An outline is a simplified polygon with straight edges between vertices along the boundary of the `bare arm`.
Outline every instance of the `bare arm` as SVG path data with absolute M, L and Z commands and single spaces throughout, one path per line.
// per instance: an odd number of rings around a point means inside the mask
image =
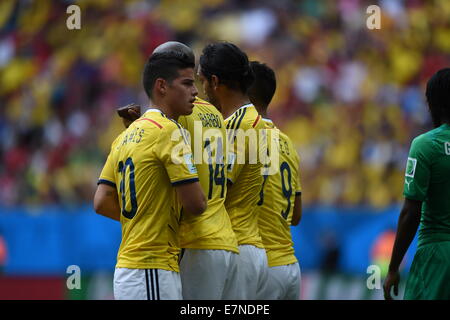
M 95 212 L 99 214 L 117 221 L 120 221 L 120 215 L 121 211 L 119 203 L 117 194 L 117 190 L 113 187 L 105 184 L 99 184 L 95 193 L 94 198 L 94 208 Z
M 195 215 L 199 215 L 205 211 L 207 207 L 207 202 L 200 184 L 197 180 L 197 182 L 193 182 L 179 185 L 175 186 L 175 189 L 179 199 L 185 211 L 191 214 Z
M 384 294 L 386 299 L 392 299 L 390 292 L 392 286 L 394 288 L 394 293 L 398 295 L 398 286 L 400 279 L 398 270 L 401 262 L 412 241 L 413 240 L 419 226 L 421 215 L 421 208 L 422 202 L 420 201 L 405 199 L 404 204 L 399 217 L 397 231 L 390 263 L 389 266 L 389 271 L 384 284 Z
M 299 194 L 295 196 L 294 206 L 293 210 L 293 214 L 292 218 L 291 225 L 296 226 L 298 225 L 301 219 L 302 215 L 302 205 L 301 194 Z
M 413 200 L 405 199 L 403 208 L 402 208 L 398 222 L 398 227 L 389 268 L 390 271 L 398 271 L 400 264 L 416 233 L 419 226 L 421 215 L 421 208 L 422 202 Z

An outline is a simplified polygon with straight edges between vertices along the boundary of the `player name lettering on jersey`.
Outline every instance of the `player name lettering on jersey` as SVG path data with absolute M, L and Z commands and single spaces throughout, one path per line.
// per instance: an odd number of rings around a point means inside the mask
M 138 127 L 136 128 L 135 128 L 129 133 L 125 134 L 120 145 L 117 146 L 117 148 L 119 148 L 129 143 L 138 143 L 142 141 L 143 136 L 145 132 L 145 130 Z
M 202 113 L 198 113 L 198 115 L 202 122 L 202 125 L 205 127 L 211 127 L 220 128 L 222 127 L 221 122 L 218 116 L 219 115 L 217 115 L 210 113 L 205 113 L 207 114 Z
M 450 142 L 445 142 L 444 149 L 445 147 L 445 153 L 446 155 L 450 155 Z

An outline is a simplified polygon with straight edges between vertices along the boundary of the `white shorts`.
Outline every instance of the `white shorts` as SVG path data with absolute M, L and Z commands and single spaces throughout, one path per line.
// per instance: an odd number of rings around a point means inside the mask
M 273 267 L 269 267 L 268 271 L 269 275 L 265 293 L 263 295 L 262 299 L 269 300 L 299 300 L 300 296 L 300 292 L 301 274 L 300 267 L 298 262 L 292 264 L 280 266 Z
M 261 299 L 266 287 L 268 278 L 268 263 L 265 249 L 258 248 L 252 245 L 239 245 L 238 271 L 237 280 L 238 286 L 234 292 L 234 299 L 241 300 L 257 300 Z
M 180 264 L 180 275 L 182 283 L 182 291 L 183 299 L 190 300 L 227 300 L 235 298 L 232 296 L 235 285 L 237 272 L 237 264 L 238 254 L 230 251 L 225 250 L 185 249 Z
M 180 275 L 177 272 L 160 269 L 139 269 L 117 268 L 116 267 L 114 275 L 114 296 L 116 300 L 180 300 L 182 299 Z

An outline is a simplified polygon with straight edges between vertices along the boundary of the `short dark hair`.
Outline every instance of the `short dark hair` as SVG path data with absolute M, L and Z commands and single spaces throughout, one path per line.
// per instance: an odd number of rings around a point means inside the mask
M 152 98 L 152 91 L 155 83 L 158 78 L 161 78 L 169 82 L 169 83 L 179 76 L 178 70 L 195 67 L 195 58 L 192 56 L 180 51 L 166 51 L 164 52 L 158 52 L 151 55 L 148 60 L 144 68 L 143 75 L 143 86 L 149 98 Z
M 426 91 L 426 96 L 429 108 L 433 122 L 436 127 L 442 125 L 443 120 L 450 121 L 450 68 L 445 68 L 436 72 L 430 79 L 427 84 Z
M 208 44 L 203 50 L 200 59 L 201 72 L 210 82 L 212 75 L 216 75 L 221 83 L 232 89 L 241 91 L 242 93 L 246 94 L 248 89 L 254 81 L 254 76 L 249 64 L 249 61 L 246 53 L 233 44 L 228 42 L 217 42 L 219 43 Z
M 276 79 L 274 71 L 269 67 L 265 64 L 261 63 L 257 61 L 250 62 L 250 66 L 255 76 L 255 80 L 247 92 L 252 103 L 256 106 L 266 109 L 270 103 L 275 93 L 276 89 Z

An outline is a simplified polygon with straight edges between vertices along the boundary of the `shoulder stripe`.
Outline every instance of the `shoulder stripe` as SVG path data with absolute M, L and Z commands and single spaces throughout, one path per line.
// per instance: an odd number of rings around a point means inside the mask
M 245 115 L 246 114 L 247 108 L 243 108 L 245 109 L 241 109 L 243 110 L 242 113 L 241 117 L 240 117 L 236 127 L 236 129 L 238 129 L 241 123 L 241 122 Z
M 231 125 L 232 124 L 234 119 L 236 118 L 236 114 L 233 114 L 230 118 L 230 120 L 225 120 L 227 124 L 226 128 L 229 129 Z
M 254 122 L 252 126 L 254 128 L 257 124 L 261 118 L 261 115 L 258 115 Z
M 151 122 L 161 129 L 163 128 L 162 125 L 161 125 L 157 122 L 151 119 L 146 118 L 142 118 L 137 120 L 134 122 L 138 122 L 141 121 L 146 120 Z
M 231 125 L 230 129 L 234 129 L 234 127 L 236 123 L 237 118 L 239 117 L 242 112 L 242 110 L 238 110 L 236 113 L 236 114 Z
M 231 124 L 231 121 L 232 120 L 228 121 L 226 125 L 226 129 L 229 129 Z
M 244 109 L 238 109 L 233 116 L 233 118 L 228 124 L 232 123 L 231 124 L 231 126 L 227 126 L 227 129 L 230 129 L 228 133 L 228 139 L 230 140 L 233 138 L 234 141 L 234 135 L 235 125 L 237 120 L 239 116 L 241 116 L 243 110 L 246 110 Z M 240 121 L 239 122 L 240 124 Z

